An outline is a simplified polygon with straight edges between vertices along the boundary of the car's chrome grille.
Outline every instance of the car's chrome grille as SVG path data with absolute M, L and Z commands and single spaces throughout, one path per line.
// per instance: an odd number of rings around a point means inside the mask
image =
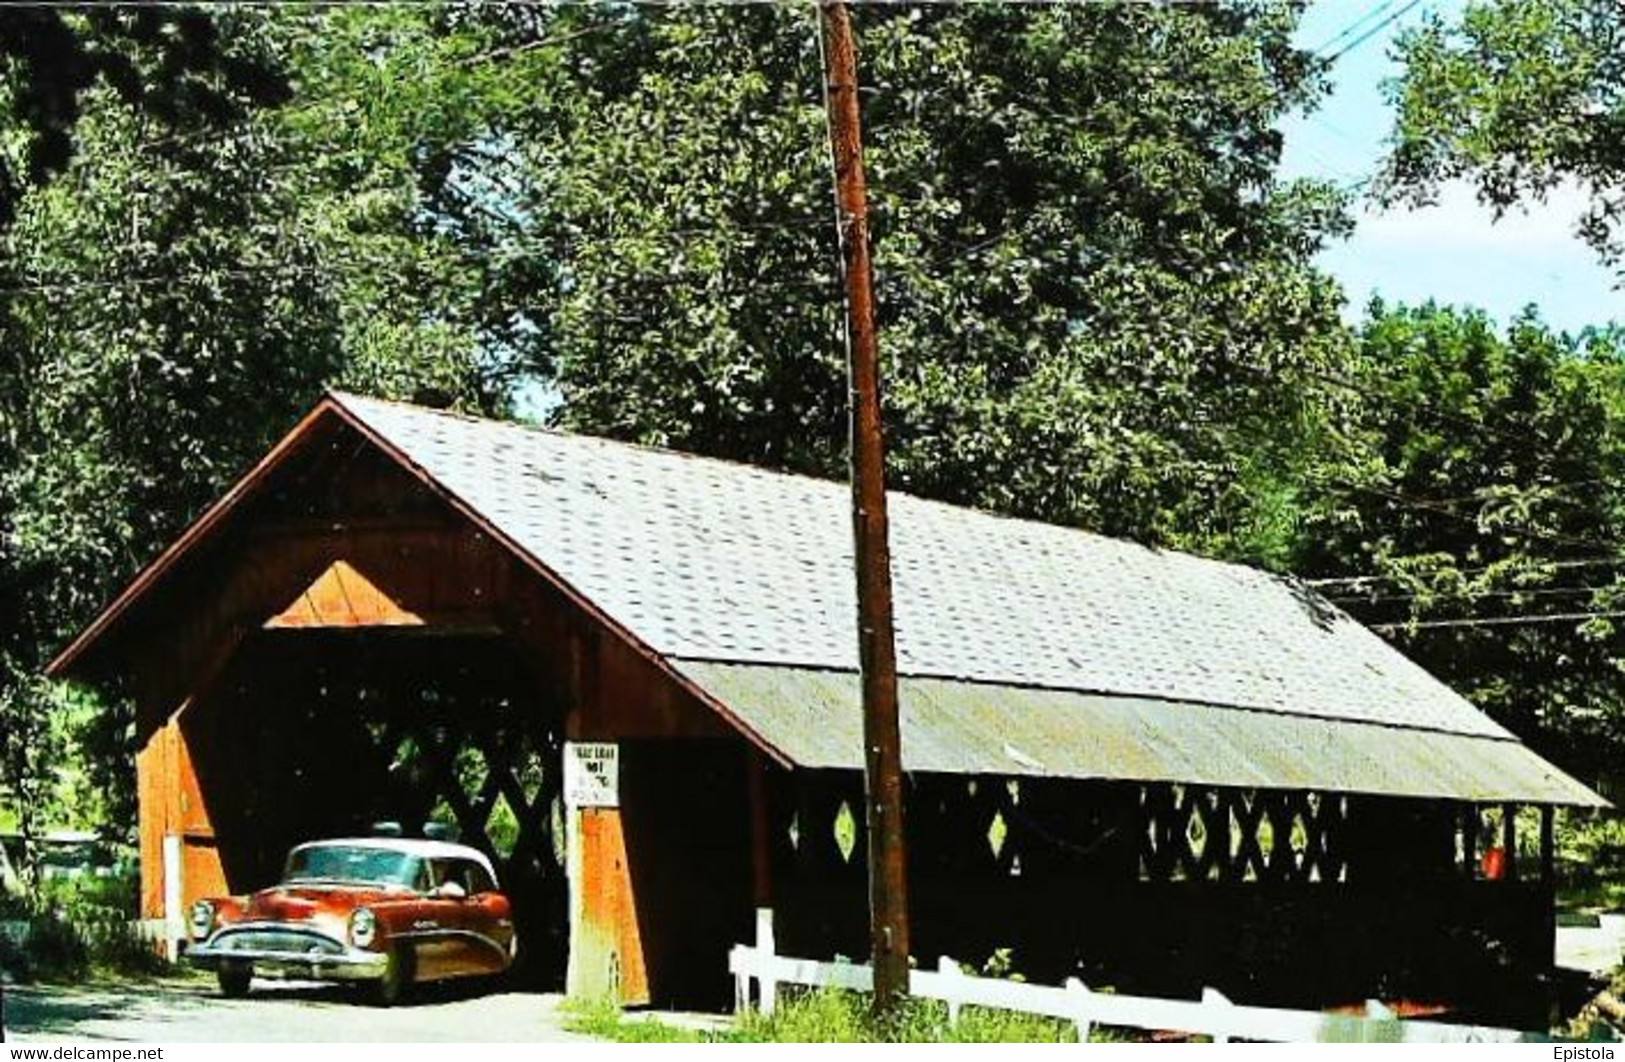
M 212 945 L 220 950 L 233 951 L 287 952 L 294 953 L 337 955 L 345 951 L 341 943 L 318 933 L 273 929 L 246 929 L 222 932 Z

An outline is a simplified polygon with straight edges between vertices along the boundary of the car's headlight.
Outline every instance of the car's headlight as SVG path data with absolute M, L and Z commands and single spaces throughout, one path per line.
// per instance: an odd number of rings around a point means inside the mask
M 376 938 L 377 924 L 376 916 L 370 909 L 363 907 L 355 910 L 349 919 L 349 934 L 351 942 L 357 947 L 365 948 L 371 945 Z
M 216 911 L 213 904 L 207 900 L 199 900 L 192 905 L 189 918 L 191 934 L 195 938 L 200 940 L 208 936 L 214 925 Z

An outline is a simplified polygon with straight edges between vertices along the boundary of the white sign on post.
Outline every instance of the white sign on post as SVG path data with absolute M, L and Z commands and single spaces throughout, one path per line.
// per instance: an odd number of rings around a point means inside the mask
M 618 807 L 618 746 L 612 743 L 594 742 L 567 742 L 564 747 L 564 793 L 566 805 L 577 808 L 598 807 Z

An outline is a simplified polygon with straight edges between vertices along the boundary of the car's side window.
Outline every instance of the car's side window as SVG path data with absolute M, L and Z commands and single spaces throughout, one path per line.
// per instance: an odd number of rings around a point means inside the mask
M 428 862 L 419 860 L 412 881 L 412 889 L 419 893 L 428 893 L 433 887 Z
M 470 862 L 466 864 L 468 877 L 468 892 L 470 896 L 497 891 L 496 887 L 488 871 L 481 864 Z
M 432 877 L 423 892 L 450 883 L 455 883 L 464 890 L 465 895 L 470 896 L 497 891 L 492 875 L 480 864 L 471 860 L 452 858 L 431 860 L 429 864 L 432 868 Z

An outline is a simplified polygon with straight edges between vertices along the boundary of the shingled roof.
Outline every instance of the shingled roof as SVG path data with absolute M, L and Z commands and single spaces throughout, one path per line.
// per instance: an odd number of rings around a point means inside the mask
M 1301 583 L 1250 568 L 892 493 L 891 510 L 898 658 L 903 681 L 905 767 L 911 770 L 1160 780 L 1465 799 L 1598 804 L 1595 794 L 1542 760 L 1470 703 Z M 853 769 L 862 766 L 849 496 L 845 485 L 673 452 L 339 394 L 329 400 L 367 435 L 423 474 L 723 705 L 760 740 L 799 766 Z

